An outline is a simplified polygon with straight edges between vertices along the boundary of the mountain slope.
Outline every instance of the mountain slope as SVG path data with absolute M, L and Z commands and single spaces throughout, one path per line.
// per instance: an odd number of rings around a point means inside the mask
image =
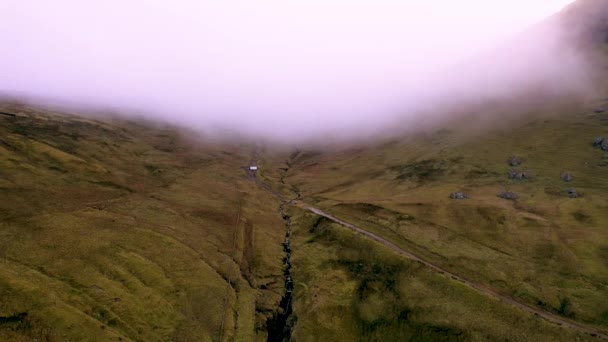
M 589 325 L 600 331 L 608 331 L 608 240 L 605 229 L 608 222 L 608 152 L 592 145 L 596 137 L 608 137 L 608 93 L 605 39 L 607 6 L 601 1 L 578 1 L 555 17 L 573 28 L 568 38 L 592 66 L 594 86 L 587 95 L 555 96 L 540 89 L 497 98 L 443 112 L 444 116 L 454 115 L 421 133 L 340 147 L 321 143 L 288 151 L 269 149 L 262 161 L 263 169 L 281 169 L 265 179 L 288 198 L 298 195 L 300 200 L 371 233 L 446 270 L 535 307 Z M 303 284 L 294 304 L 298 322 L 294 331 L 296 338 L 306 340 L 337 340 L 339 335 L 372 340 L 410 339 L 415 340 L 572 340 L 586 338 L 556 326 L 530 326 L 538 323 L 534 317 L 480 298 L 472 300 L 469 292 L 458 289 L 458 282 L 428 276 L 434 271 L 400 259 L 381 246 L 327 220 L 294 208 L 293 274 L 295 283 Z M 449 198 L 454 192 L 464 192 L 468 199 L 458 200 Z M 525 172 L 526 179 L 510 178 L 511 171 Z M 520 165 L 509 165 L 513 155 L 522 161 Z M 516 194 L 514 199 L 502 199 L 499 194 Z
M 585 97 L 562 97 L 526 89 L 435 114 L 438 118 L 452 111 L 456 114 L 423 132 L 348 146 L 300 147 L 292 151 L 276 145 L 258 149 L 248 142 L 219 143 L 203 140 L 194 133 L 162 124 L 114 118 L 97 119 L 12 103 L 0 103 L 0 126 L 0 340 L 14 341 L 115 340 L 148 341 L 244 341 L 268 339 L 268 330 L 289 330 L 269 339 L 280 340 L 289 335 L 302 341 L 366 340 L 375 341 L 406 340 L 528 340 L 555 341 L 596 340 L 593 336 L 545 321 L 517 307 L 484 295 L 458 281 L 466 278 L 542 310 L 574 320 L 603 332 L 608 331 L 608 180 L 608 153 L 591 144 L 597 136 L 608 138 L 608 102 L 592 95 L 607 93 L 605 45 L 600 45 L 606 26 L 603 1 L 578 0 L 560 16 L 574 27 L 572 37 L 597 60 L 595 93 Z M 318 215 L 278 201 L 277 193 L 290 200 L 298 198 L 430 262 L 426 266 L 403 257 L 397 252 Z M 285 314 L 279 306 L 287 298 L 294 308 L 285 328 L 272 319 Z M 257 179 L 242 169 L 259 156 Z M 459 276 L 453 280 L 428 267 L 430 263 Z M 294 297 L 282 297 L 292 276 Z M 509 201 L 497 196 L 506 191 L 517 196 Z M 521 165 L 509 166 L 512 155 L 521 159 Z M 468 198 L 459 200 L 449 196 L 462 191 Z
M 592 145 L 596 137 L 608 137 L 608 115 L 605 100 L 597 99 L 588 104 L 580 103 L 549 109 L 545 106 L 529 107 L 525 115 L 494 125 L 490 123 L 471 125 L 466 116 L 451 124 L 448 128 L 376 144 L 362 144 L 345 148 L 303 149 L 277 157 L 269 156 L 265 163 L 289 169 L 281 176 L 283 187 L 276 176 L 268 178 L 285 192 L 293 189 L 301 194 L 302 201 L 310 203 L 343 220 L 357 225 L 449 271 L 514 297 L 538 308 L 594 326 L 605 332 L 608 327 L 608 274 L 607 259 L 608 241 L 605 228 L 608 223 L 608 152 Z M 308 221 L 300 232 L 324 226 L 323 234 L 331 236 L 332 244 L 348 244 L 339 228 Z M 338 252 L 325 272 L 341 274 L 351 254 Z M 371 302 L 389 312 L 390 294 L 376 287 L 371 293 Z M 304 282 L 312 276 L 307 265 L 294 262 L 294 280 Z M 322 296 L 312 297 L 305 293 L 298 303 L 304 307 L 320 305 L 329 298 Z M 342 298 L 350 298 L 350 305 L 362 305 L 363 298 L 353 289 L 342 288 Z M 300 323 L 306 320 L 320 324 L 311 314 L 296 310 Z M 510 170 L 526 172 L 530 177 L 521 181 L 509 177 Z M 469 199 L 455 201 L 448 196 L 455 192 L 464 192 Z M 502 199 L 497 195 L 508 191 L 516 194 L 516 200 Z M 464 316 L 448 318 L 455 326 L 462 327 Z M 509 166 L 511 156 L 519 156 L 522 165 Z M 360 319 L 344 312 L 344 321 L 356 321 Z M 310 248 L 304 239 L 293 249 Z M 575 189 L 579 197 L 571 198 L 568 189 Z M 573 181 L 565 181 L 564 173 L 573 176 Z M 313 233 L 309 239 L 325 239 Z M 458 298 L 446 299 L 448 303 L 459 302 Z M 381 332 L 377 331 L 369 335 L 377 338 Z M 352 276 L 344 276 L 351 281 L 358 279 Z M 397 317 L 395 312 L 383 318 Z M 499 338 L 490 334 L 485 338 Z
M 103 121 L 63 115 L 25 106 L 3 104 L 0 111 L 17 114 L 16 118 L 0 115 L 0 297 L 0 340 L 129 340 L 140 341 L 173 340 L 185 341 L 240 337 L 245 340 L 264 337 L 266 321 L 277 308 L 282 292 L 281 260 L 282 256 L 283 222 L 276 211 L 278 203 L 245 179 L 242 167 L 249 164 L 251 148 L 244 145 L 219 146 L 195 140 L 189 133 L 170 127 L 121 120 Z

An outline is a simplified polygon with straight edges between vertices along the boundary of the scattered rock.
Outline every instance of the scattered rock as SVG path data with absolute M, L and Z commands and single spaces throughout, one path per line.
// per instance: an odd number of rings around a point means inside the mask
M 560 176 L 561 180 L 567 182 L 573 181 L 573 176 L 569 173 L 562 173 Z
M 508 200 L 516 200 L 518 197 L 515 193 L 507 191 L 505 191 L 498 194 L 499 199 L 500 198 Z
M 530 179 L 531 177 L 529 173 L 515 170 L 510 170 L 509 173 L 509 178 L 512 179 L 519 180 Z
M 509 165 L 512 166 L 517 166 L 521 164 L 522 162 L 522 161 L 521 157 L 517 156 L 511 156 L 509 160 Z
M 453 192 L 455 193 L 451 193 L 449 197 L 452 199 L 467 199 L 468 197 L 467 195 L 462 192 Z
M 579 197 L 579 196 L 578 192 L 574 189 L 567 189 L 566 192 L 570 198 L 575 198 Z
M 596 147 L 601 146 L 604 140 L 604 138 L 602 137 L 596 137 L 593 142 L 593 146 Z

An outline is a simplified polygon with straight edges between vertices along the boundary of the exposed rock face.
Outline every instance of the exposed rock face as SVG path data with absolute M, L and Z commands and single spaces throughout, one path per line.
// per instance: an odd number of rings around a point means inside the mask
M 604 138 L 602 137 L 596 137 L 593 142 L 593 146 L 596 147 L 601 146 L 604 140 Z
M 452 199 L 464 199 L 468 198 L 468 196 L 462 192 L 453 192 L 455 193 L 451 193 L 449 197 Z
M 574 189 L 567 189 L 566 192 L 568 196 L 568 197 L 572 198 L 576 198 L 580 196 L 579 195 L 578 192 Z
M 509 165 L 514 167 L 519 165 L 523 162 L 522 161 L 521 157 L 517 156 L 513 156 L 509 158 Z
M 573 177 L 570 173 L 562 173 L 560 176 L 561 180 L 567 182 L 573 181 L 574 178 Z
M 509 173 L 509 178 L 512 179 L 517 180 L 521 180 L 530 179 L 531 177 L 529 173 L 515 170 L 510 170 Z
M 506 191 L 498 194 L 498 197 L 503 199 L 510 200 L 516 200 L 518 197 L 515 193 L 507 191 Z
M 291 274 L 291 269 L 292 265 L 290 261 L 291 253 L 290 239 L 291 233 L 291 217 L 285 213 L 283 204 L 280 207 L 280 211 L 285 222 L 286 233 L 283 248 L 285 255 L 283 259 L 284 267 L 283 273 L 285 277 L 285 292 L 279 305 L 279 309 L 274 314 L 272 318 L 267 321 L 268 341 L 290 341 L 291 337 L 293 321 L 293 305 L 292 307 L 293 299 L 294 283 Z
M 600 147 L 602 150 L 607 151 L 608 151 L 608 138 L 601 137 L 597 137 L 593 140 L 593 144 L 591 144 L 595 147 Z

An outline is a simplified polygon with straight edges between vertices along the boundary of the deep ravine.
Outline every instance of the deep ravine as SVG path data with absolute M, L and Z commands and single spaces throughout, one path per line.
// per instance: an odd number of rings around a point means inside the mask
M 268 338 L 268 342 L 282 342 L 291 340 L 291 331 L 295 320 L 292 315 L 293 311 L 292 303 L 294 286 L 292 277 L 291 276 L 291 261 L 290 263 L 291 251 L 290 239 L 291 233 L 291 221 L 290 216 L 286 214 L 285 209 L 282 203 L 279 209 L 282 217 L 285 222 L 285 226 L 286 230 L 285 239 L 283 243 L 283 249 L 285 253 L 283 260 L 285 284 L 285 292 L 280 303 L 278 312 L 267 322 Z
M 285 255 L 283 259 L 285 292 L 279 305 L 279 309 L 272 318 L 267 322 L 268 342 L 287 342 L 291 340 L 292 329 L 295 323 L 295 316 L 293 313 L 293 297 L 294 285 L 291 273 L 291 246 L 290 242 L 291 232 L 291 218 L 287 213 L 283 202 L 279 207 L 279 212 L 285 223 L 285 238 L 283 244 L 283 248 Z M 291 166 L 287 161 L 287 168 L 280 169 L 281 171 L 280 183 L 284 184 L 284 176 Z M 296 198 L 300 198 L 300 193 L 295 189 Z

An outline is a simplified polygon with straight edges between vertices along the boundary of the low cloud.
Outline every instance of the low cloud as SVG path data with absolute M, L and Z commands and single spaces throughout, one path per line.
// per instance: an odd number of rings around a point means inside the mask
M 0 59 L 0 92 L 95 108 L 100 107 L 129 112 L 143 112 L 152 117 L 210 132 L 226 129 L 243 134 L 293 141 L 324 135 L 349 137 L 370 134 L 399 123 L 405 124 L 438 107 L 485 97 L 506 96 L 526 87 L 543 85 L 557 94 L 586 91 L 590 80 L 587 62 L 576 49 L 563 43 L 563 27 L 557 23 L 538 25 L 526 35 L 528 28 L 557 12 L 571 1 L 465 1 L 402 1 L 390 0 L 282 1 L 116 1 L 85 2 L 72 0 L 43 1 L 27 0 L 8 0 L 1 3 L 0 39 L 5 43 Z

